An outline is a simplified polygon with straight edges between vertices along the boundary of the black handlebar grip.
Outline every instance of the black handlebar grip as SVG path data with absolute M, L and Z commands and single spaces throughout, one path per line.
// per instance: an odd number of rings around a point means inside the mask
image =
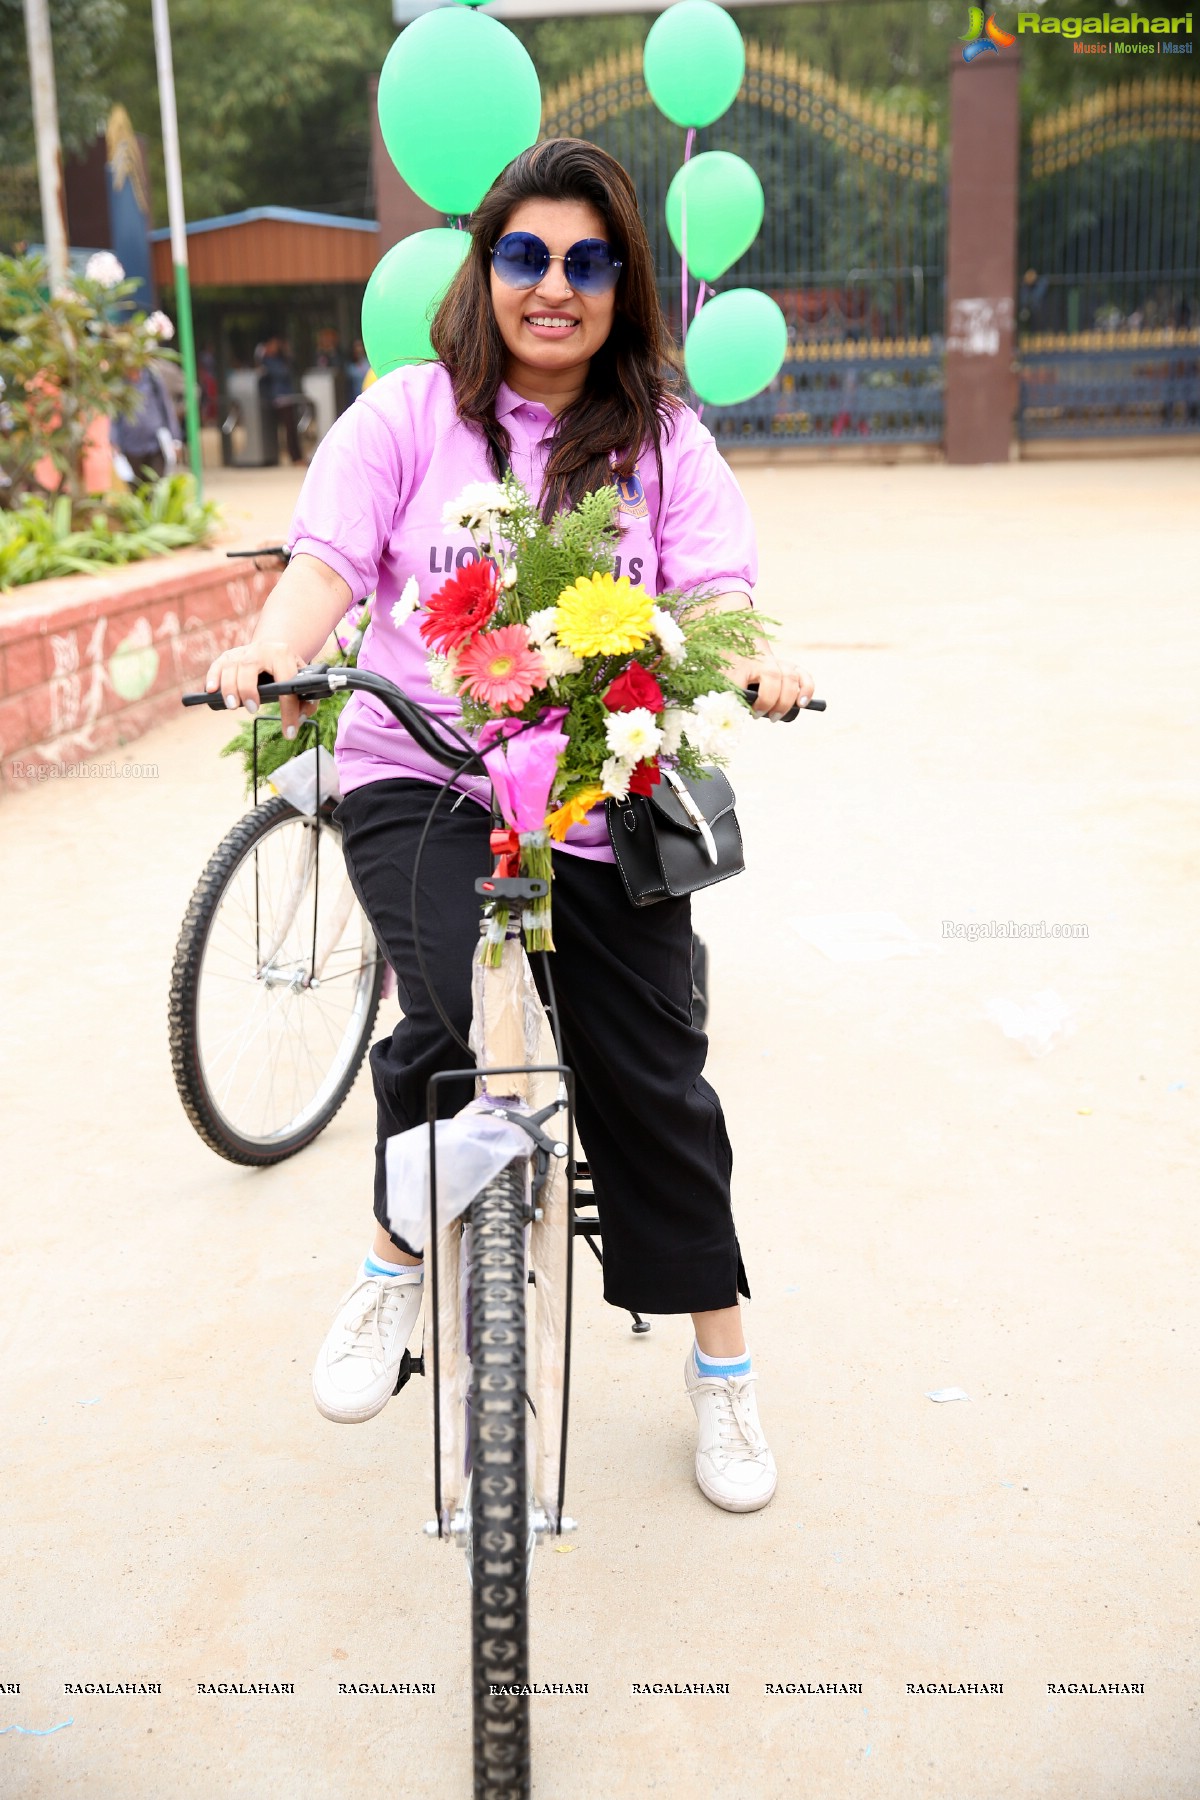
M 808 701 L 807 706 L 794 705 L 783 717 L 780 722 L 791 722 L 797 718 L 802 711 L 823 712 L 826 708 L 826 701 L 814 697 Z M 746 695 L 752 702 L 757 699 L 759 692 L 758 684 L 749 684 L 745 690 Z
M 200 693 L 186 694 L 182 697 L 182 704 L 186 707 L 205 705 L 214 710 L 226 710 L 226 702 L 222 691 L 219 687 L 213 690 Z M 261 691 L 265 684 L 274 684 L 275 678 L 270 671 L 260 671 L 257 678 L 257 685 Z

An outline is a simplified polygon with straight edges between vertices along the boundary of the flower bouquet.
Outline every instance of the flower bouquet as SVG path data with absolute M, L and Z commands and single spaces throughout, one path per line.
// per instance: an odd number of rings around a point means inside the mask
M 612 571 L 619 538 L 616 485 L 599 489 L 547 523 L 511 472 L 501 483 L 474 483 L 444 509 L 444 524 L 469 529 L 478 557 L 449 578 L 428 602 L 418 628 L 429 650 L 434 690 L 460 699 L 464 727 L 480 741 L 505 825 L 519 838 L 521 874 L 551 881 L 551 846 L 606 799 L 650 794 L 664 765 L 691 777 L 728 759 L 749 706 L 724 669 L 729 655 L 752 655 L 762 640 L 763 618 L 746 610 L 714 610 L 711 592 L 671 592 L 655 598 Z M 552 948 L 549 899 L 521 916 L 530 950 Z M 499 963 L 509 910 L 496 902 L 488 935 L 494 963 Z M 414 580 L 392 611 L 399 625 L 418 605 Z

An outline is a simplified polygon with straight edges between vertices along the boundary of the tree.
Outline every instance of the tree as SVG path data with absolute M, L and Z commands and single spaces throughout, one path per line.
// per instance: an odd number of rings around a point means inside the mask
M 367 0 L 349 0 L 334 10 L 318 0 L 263 0 L 248 10 L 237 0 L 172 0 L 171 21 L 185 199 L 189 218 L 201 218 L 252 205 L 287 204 L 360 213 L 366 208 L 370 136 L 366 81 L 381 66 L 393 36 L 384 8 Z M 165 218 L 165 183 L 156 127 L 157 87 L 150 8 L 131 9 L 104 69 L 109 88 L 150 140 L 150 168 L 155 217 Z
M 366 83 L 380 68 L 395 36 L 386 0 L 345 0 L 336 9 L 319 0 L 263 0 L 248 9 L 237 0 L 172 0 L 171 11 L 186 205 L 192 219 L 264 203 L 369 215 L 371 126 Z M 872 0 L 866 4 L 840 4 L 730 8 L 747 39 L 782 48 L 879 100 L 945 124 L 948 65 L 967 20 L 959 0 Z M 165 194 L 158 143 L 155 64 L 149 4 L 122 7 L 121 0 L 53 0 L 56 54 L 87 59 L 82 42 L 111 14 L 122 21 L 91 60 L 97 91 L 124 104 L 148 139 L 156 218 L 165 218 Z M 512 25 L 534 59 L 545 93 L 613 51 L 642 44 L 653 20 L 644 14 L 575 18 L 564 0 L 564 17 Z M 1061 39 L 1022 36 L 1022 98 L 1026 117 L 1129 73 L 1122 59 L 1074 57 Z M 0 20 L 16 19 L 25 82 L 21 0 L 0 0 Z M 477 103 L 457 90 L 449 69 L 446 84 L 447 111 Z M 58 17 L 80 19 L 80 33 L 57 30 Z M 1104 5 L 1071 0 L 1071 11 L 1099 13 Z M 1011 23 L 1016 6 L 1000 5 L 1000 23 Z M 60 74 L 60 102 L 76 76 Z M 1160 15 L 1166 9 L 1138 6 L 1135 10 Z
M 54 56 L 60 135 L 65 152 L 84 151 L 104 124 L 112 102 L 104 71 L 127 16 L 122 0 L 50 0 L 49 7 Z M 29 70 L 22 0 L 0 0 L 0 167 L 32 163 L 35 153 Z

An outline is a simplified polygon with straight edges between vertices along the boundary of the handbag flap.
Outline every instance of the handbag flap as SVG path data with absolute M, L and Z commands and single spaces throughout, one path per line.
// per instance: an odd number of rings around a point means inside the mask
M 685 778 L 685 784 L 694 802 L 710 826 L 734 810 L 735 796 L 727 777 L 717 769 L 708 769 L 702 779 Z M 661 817 L 676 828 L 698 835 L 699 828 L 687 815 L 677 795 L 669 783 L 661 778 L 649 794 L 649 800 Z

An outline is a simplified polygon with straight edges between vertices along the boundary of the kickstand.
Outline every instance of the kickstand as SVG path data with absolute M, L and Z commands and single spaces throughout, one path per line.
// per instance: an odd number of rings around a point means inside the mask
M 629 1309 L 633 1323 L 631 1328 L 634 1334 L 640 1335 L 648 1333 L 651 1328 L 650 1323 L 644 1320 L 634 1309 Z M 583 1236 L 596 1259 L 603 1266 L 603 1257 L 592 1236 L 587 1232 L 582 1232 L 578 1235 Z

